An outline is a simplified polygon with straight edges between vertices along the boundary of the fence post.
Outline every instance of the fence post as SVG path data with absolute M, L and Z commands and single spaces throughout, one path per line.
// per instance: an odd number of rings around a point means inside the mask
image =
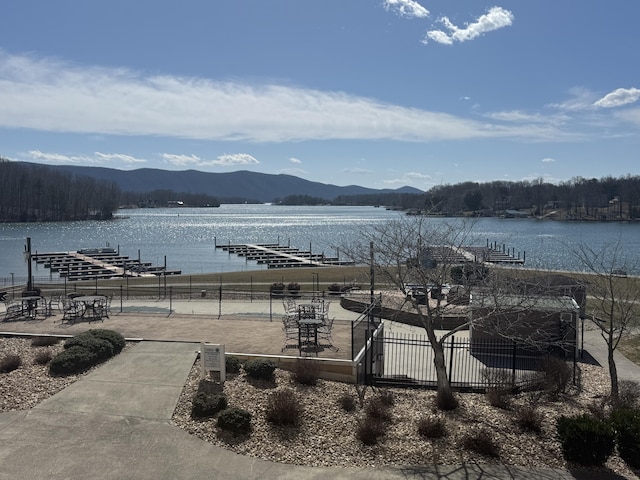
M 123 287 L 124 286 L 120 285 L 120 313 L 124 312 L 123 311 Z
M 172 286 L 169 286 L 169 291 L 170 309 L 169 314 L 171 314 L 173 310 L 172 309 Z
M 449 372 L 449 381 L 451 384 L 452 371 L 453 367 L 454 347 L 455 340 L 455 336 L 451 336 L 451 349 L 450 353 Z
M 517 345 L 515 341 L 516 340 L 512 341 L 513 345 L 512 354 L 512 385 L 515 385 L 516 377 L 516 366 L 517 346 Z

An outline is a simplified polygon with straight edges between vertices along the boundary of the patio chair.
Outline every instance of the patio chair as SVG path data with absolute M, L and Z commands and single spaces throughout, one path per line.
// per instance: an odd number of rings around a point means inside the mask
M 318 346 L 328 348 L 334 351 L 338 351 L 338 347 L 333 346 L 332 332 L 334 320 L 334 318 L 326 318 L 322 325 L 317 329 L 318 341 Z
M 51 316 L 54 315 L 54 309 L 62 313 L 63 311 L 62 300 L 62 296 L 58 294 L 56 295 L 52 295 L 49 300 L 48 305 L 48 307 L 47 316 Z
M 9 301 L 4 305 L 6 305 L 4 321 L 8 321 L 17 320 L 21 318 L 23 313 L 21 302 Z
M 283 318 L 283 331 L 285 338 L 284 343 L 282 349 L 283 353 L 287 348 L 298 348 L 299 336 L 297 318 L 294 316 L 285 315 Z
M 330 301 L 326 301 L 322 299 L 315 299 L 311 301 L 313 306 L 314 305 L 316 317 L 322 319 L 323 321 L 327 320 L 328 316 Z
M 76 322 L 81 317 L 83 312 L 81 306 L 76 302 L 72 300 L 62 298 L 63 308 L 63 315 L 62 322 L 64 323 L 65 321 L 72 324 Z

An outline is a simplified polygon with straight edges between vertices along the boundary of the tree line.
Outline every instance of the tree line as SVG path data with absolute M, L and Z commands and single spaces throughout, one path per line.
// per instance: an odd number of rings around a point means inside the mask
M 133 205 L 143 207 L 167 206 L 172 201 L 180 201 L 185 206 L 220 206 L 218 199 L 209 195 L 201 194 L 181 193 L 165 190 L 143 193 L 124 192 L 114 183 L 54 170 L 42 165 L 12 162 L 0 156 L 0 222 L 67 221 L 97 219 L 110 219 L 120 205 Z
M 75 177 L 70 174 L 59 172 L 37 165 L 19 164 L 0 157 L 0 222 L 61 221 L 111 218 L 112 212 L 116 209 L 120 192 L 116 185 L 98 181 L 89 177 Z
M 640 176 L 628 175 L 620 178 L 606 177 L 599 179 L 578 177 L 556 184 L 545 182 L 541 179 L 514 182 L 498 181 L 484 183 L 472 182 L 464 182 L 452 185 L 439 185 L 422 194 L 397 194 L 362 195 L 336 198 L 334 203 L 351 204 L 383 205 L 400 209 L 449 216 L 454 216 L 471 213 L 475 215 L 504 215 L 517 210 L 533 216 L 540 216 L 557 214 L 559 218 L 574 220 L 630 220 L 640 218 Z

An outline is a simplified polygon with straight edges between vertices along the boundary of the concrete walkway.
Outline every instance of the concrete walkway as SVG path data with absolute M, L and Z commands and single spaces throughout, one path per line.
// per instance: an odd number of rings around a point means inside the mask
M 171 416 L 195 358 L 199 343 L 162 341 L 144 341 L 130 348 L 30 411 L 0 413 L 0 479 L 108 479 L 175 480 L 201 478 L 228 479 L 316 479 L 320 480 L 353 479 L 441 479 L 454 480 L 487 479 L 607 479 L 620 478 L 613 475 L 581 473 L 550 469 L 531 469 L 507 466 L 468 465 L 446 466 L 435 465 L 391 468 L 312 468 L 275 463 L 239 455 L 205 442 L 170 424 Z M 606 352 L 598 343 L 596 335 L 590 335 L 587 347 L 595 359 L 606 366 Z M 640 380 L 640 367 L 623 364 L 620 377 Z

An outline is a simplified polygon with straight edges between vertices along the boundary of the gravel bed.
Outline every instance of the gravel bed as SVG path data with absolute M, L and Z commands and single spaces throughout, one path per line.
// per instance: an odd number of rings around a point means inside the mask
M 223 386 L 229 405 L 247 410 L 252 413 L 252 433 L 233 437 L 219 430 L 214 419 L 197 420 L 191 418 L 191 401 L 200 381 L 198 363 L 196 363 L 185 386 L 172 420 L 174 424 L 206 441 L 241 454 L 282 463 L 312 466 L 365 467 L 430 464 L 450 465 L 465 462 L 484 464 L 491 463 L 533 467 L 568 468 L 555 435 L 555 423 L 558 416 L 589 412 L 590 407 L 601 403 L 606 396 L 609 382 L 604 368 L 588 365 L 580 365 L 581 389 L 574 388 L 553 402 L 534 392 L 510 396 L 508 408 L 492 407 L 484 394 L 459 393 L 460 407 L 452 412 L 441 412 L 434 408 L 435 392 L 421 389 L 369 389 L 365 391 L 365 401 L 383 392 L 390 392 L 394 400 L 391 410 L 392 419 L 386 434 L 378 445 L 366 446 L 356 438 L 355 432 L 359 421 L 366 415 L 359 405 L 353 413 L 344 412 L 338 401 L 343 394 L 352 395 L 360 404 L 355 385 L 319 380 L 316 386 L 297 385 L 290 372 L 276 370 L 274 382 L 254 381 L 241 374 L 230 375 Z M 302 422 L 298 427 L 277 427 L 267 423 L 265 414 L 269 395 L 284 387 L 295 391 L 303 409 Z M 464 438 L 485 429 L 498 446 L 498 457 L 487 457 L 470 451 L 463 446 Z M 535 405 L 542 416 L 542 428 L 540 433 L 524 432 L 516 423 L 516 411 L 524 405 Z M 425 439 L 418 434 L 417 427 L 419 420 L 435 416 L 445 421 L 447 436 L 436 440 Z M 636 478 L 623 461 L 613 455 L 606 464 L 607 469 L 627 478 Z
M 215 419 L 195 420 L 191 418 L 191 402 L 200 380 L 199 363 L 196 361 L 185 385 L 172 419 L 173 424 L 208 442 L 240 454 L 282 463 L 313 466 L 366 467 L 435 464 L 448 465 L 469 462 L 481 464 L 491 463 L 535 467 L 568 468 L 555 435 L 555 422 L 559 415 L 570 415 L 587 412 L 605 399 L 609 385 L 606 369 L 590 365 L 580 364 L 580 389 L 573 388 L 555 402 L 533 393 L 511 396 L 508 408 L 492 407 L 484 394 L 459 394 L 460 407 L 452 412 L 441 412 L 434 408 L 434 391 L 418 389 L 385 389 L 394 399 L 389 427 L 381 443 L 366 447 L 354 436 L 358 423 L 365 415 L 360 405 L 350 414 L 340 407 L 338 400 L 343 395 L 352 395 L 359 405 L 358 393 L 353 385 L 321 380 L 314 386 L 303 386 L 296 383 L 289 372 L 276 370 L 274 382 L 254 381 L 241 374 L 230 374 L 224 386 L 229 405 L 245 409 L 252 413 L 252 432 L 247 435 L 234 436 L 221 432 L 216 426 Z M 22 366 L 10 373 L 0 373 L 0 411 L 24 410 L 32 408 L 82 376 L 53 377 L 48 374 L 48 366 L 35 363 L 36 354 L 46 349 L 53 355 L 62 349 L 62 342 L 48 347 L 32 347 L 30 338 L 0 338 L 0 360 L 9 354 L 21 355 Z M 266 421 L 265 412 L 269 396 L 277 389 L 290 388 L 295 392 L 302 406 L 302 423 L 297 427 L 275 427 Z M 471 452 L 462 445 L 466 436 L 485 429 L 500 449 L 497 457 L 489 457 Z M 515 421 L 518 408 L 525 405 L 535 405 L 542 416 L 541 433 L 522 432 Z M 417 431 L 418 420 L 436 417 L 444 419 L 447 434 L 443 439 L 432 440 L 421 437 Z M 606 464 L 606 470 L 625 478 L 638 478 L 615 454 Z M 367 388 L 364 402 L 379 394 L 382 390 Z

